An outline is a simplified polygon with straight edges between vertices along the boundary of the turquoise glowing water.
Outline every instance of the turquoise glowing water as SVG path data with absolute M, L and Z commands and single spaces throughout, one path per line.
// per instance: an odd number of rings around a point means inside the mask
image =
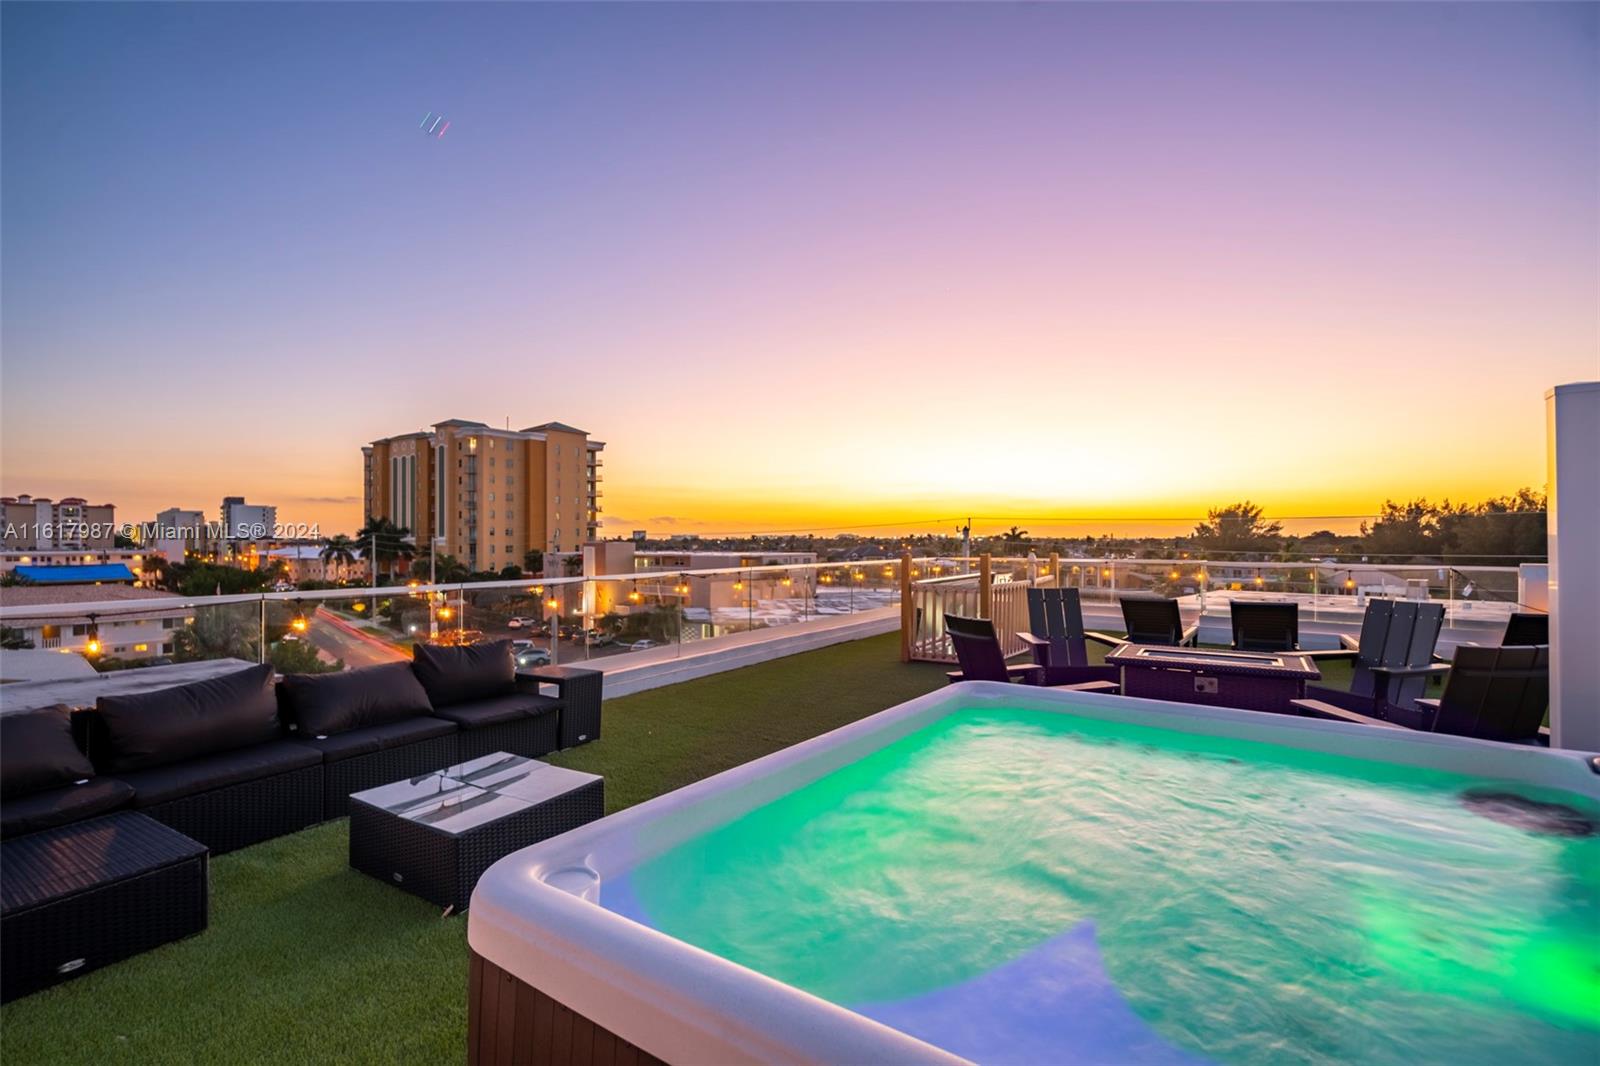
M 1073 1060 L 1208 1060 L 1225 1063 L 1595 1063 L 1600 1055 L 1600 838 L 1536 833 L 1487 819 L 1463 804 L 1463 791 L 1491 781 L 1030 710 L 961 711 L 745 816 L 643 863 L 602 902 L 676 937 L 967 1056 L 985 1061 Z M 1600 819 L 1600 808 L 1575 795 L 1552 798 Z

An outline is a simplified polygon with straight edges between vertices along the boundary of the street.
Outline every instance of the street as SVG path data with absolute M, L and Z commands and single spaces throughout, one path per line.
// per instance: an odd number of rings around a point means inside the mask
M 315 613 L 307 636 L 315 647 L 326 656 L 343 660 L 348 669 L 408 660 L 408 656 L 391 645 L 359 631 L 354 625 L 319 607 Z

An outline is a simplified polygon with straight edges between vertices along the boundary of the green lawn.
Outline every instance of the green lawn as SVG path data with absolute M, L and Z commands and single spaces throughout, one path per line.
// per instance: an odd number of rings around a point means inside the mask
M 0 1056 L 7 1066 L 36 1063 L 325 1062 L 426 1063 L 459 1061 L 465 1053 L 465 923 L 346 866 L 347 822 L 340 820 L 217 859 L 212 863 L 211 924 L 206 932 L 0 1009 Z M 897 662 L 898 634 L 891 633 L 606 702 L 603 738 L 551 761 L 606 776 L 607 811 L 616 811 L 942 686 L 944 667 Z M 1329 683 L 1344 684 L 1349 672 L 1342 664 L 1324 664 Z

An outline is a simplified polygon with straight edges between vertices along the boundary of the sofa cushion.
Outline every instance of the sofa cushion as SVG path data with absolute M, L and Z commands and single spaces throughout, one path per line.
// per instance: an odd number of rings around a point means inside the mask
M 281 726 L 272 681 L 273 666 L 264 664 L 222 676 L 144 694 L 101 697 L 89 721 L 89 754 L 100 772 L 119 773 L 164 765 L 281 739 Z
M 72 734 L 70 709 L 62 704 L 51 707 L 0 715 L 0 798 L 7 800 L 43 791 L 62 788 L 95 775 L 90 759 L 78 748 Z
M 469 729 L 508 722 L 561 709 L 562 703 L 558 699 L 533 693 L 518 693 L 451 705 L 435 712 L 437 716 L 454 722 L 464 729 Z
M 110 778 L 93 778 L 80 785 L 74 785 L 37 792 L 0 803 L 0 839 L 8 839 L 28 833 L 68 824 L 116 810 L 127 805 L 134 794 L 133 788 L 125 782 Z
M 192 795 L 321 764 L 319 753 L 297 743 L 278 740 L 191 759 L 180 763 L 158 766 L 126 773 L 122 777 L 134 790 L 133 807 L 144 808 Z
M 311 735 L 331 735 L 433 713 L 428 696 L 408 662 L 397 662 L 352 670 L 322 674 L 294 674 L 283 676 L 277 687 L 280 712 L 290 731 Z
M 456 647 L 444 647 L 419 643 L 414 646 L 413 669 L 436 709 L 459 703 L 508 694 L 515 690 L 515 665 L 511 642 L 504 640 Z
M 335 762 L 452 733 L 458 729 L 455 723 L 434 717 L 417 717 L 343 733 L 319 736 L 297 735 L 295 742 L 318 752 L 324 762 Z

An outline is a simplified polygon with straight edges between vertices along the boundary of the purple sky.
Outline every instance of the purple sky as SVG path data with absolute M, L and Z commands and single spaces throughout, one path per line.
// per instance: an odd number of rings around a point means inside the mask
M 1600 373 L 1600 75 L 1596 5 L 384 5 L 6 5 L 3 10 L 3 461 L 0 490 L 112 499 L 130 520 L 239 493 L 338 529 L 359 523 L 359 444 L 450 417 L 578 424 L 607 442 L 611 528 L 788 528 L 949 515 L 1184 514 L 1248 495 L 1280 514 L 1370 511 L 1385 495 L 1488 495 L 1543 481 L 1542 389 Z M 452 120 L 443 140 L 418 131 L 429 110 Z

